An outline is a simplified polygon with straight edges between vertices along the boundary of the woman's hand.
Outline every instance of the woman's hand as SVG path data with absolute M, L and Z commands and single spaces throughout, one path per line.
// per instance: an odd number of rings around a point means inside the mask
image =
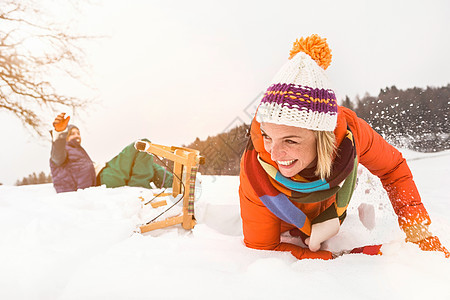
M 450 258 L 450 252 L 443 246 L 438 238 L 431 233 L 428 229 L 428 225 L 420 224 L 417 224 L 410 226 L 403 229 L 406 235 L 406 241 L 414 243 L 418 245 L 422 251 L 439 251 L 444 253 L 446 258 Z
M 57 132 L 59 132 L 64 131 L 67 127 L 68 123 L 70 119 L 70 116 L 66 117 L 68 118 L 63 118 L 65 117 L 65 113 L 60 113 L 55 119 L 53 123 L 53 126 Z
M 305 239 L 305 243 L 313 253 L 320 249 L 322 243 L 327 240 L 336 235 L 339 231 L 340 227 L 340 223 L 338 218 L 333 218 L 320 223 L 313 224 L 311 227 L 311 236 Z
M 419 245 L 419 246 L 421 250 L 426 251 L 439 251 L 444 253 L 446 258 L 450 258 L 450 252 L 443 246 L 437 236 L 431 236 L 429 237 L 424 239 L 417 242 L 415 243 Z

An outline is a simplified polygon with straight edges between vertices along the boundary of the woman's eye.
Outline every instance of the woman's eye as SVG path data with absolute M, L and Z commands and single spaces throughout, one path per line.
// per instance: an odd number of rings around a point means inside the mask
M 297 142 L 292 140 L 286 140 L 285 142 L 289 144 L 297 144 Z

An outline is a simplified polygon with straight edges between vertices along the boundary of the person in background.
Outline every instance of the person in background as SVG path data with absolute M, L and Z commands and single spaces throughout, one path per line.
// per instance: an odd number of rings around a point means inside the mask
M 60 113 L 55 119 L 53 123 L 54 130 L 51 131 L 52 139 L 52 144 L 50 161 L 50 165 L 53 183 L 56 192 L 68 192 L 95 186 L 96 182 L 96 175 L 93 162 L 87 153 L 81 145 L 81 138 L 79 129 L 74 125 L 68 125 L 70 117 L 64 118 L 66 113 Z
M 154 182 L 157 187 L 171 187 L 172 183 L 172 175 L 153 161 L 153 156 L 136 150 L 133 143 L 124 148 L 120 153 L 104 165 L 95 165 L 85 150 L 81 145 L 81 137 L 79 129 L 75 125 L 69 124 L 70 117 L 65 117 L 65 113 L 61 113 L 55 119 L 53 123 L 54 128 L 51 132 L 52 138 L 52 145 L 50 161 L 50 165 L 54 187 L 57 193 L 74 191 L 87 188 L 98 185 L 104 185 L 108 187 L 134 186 L 150 188 L 150 182 Z
M 290 59 L 276 75 L 262 99 L 251 125 L 249 142 L 241 159 L 239 194 L 245 246 L 250 248 L 291 252 L 298 259 L 310 258 L 331 259 L 337 255 L 322 248 L 322 243 L 336 235 L 346 216 L 346 211 L 355 187 L 358 164 L 365 166 L 370 172 L 379 177 L 398 217 L 399 225 L 406 235 L 406 241 L 416 243 L 422 250 L 443 252 L 448 259 L 450 254 L 437 237 L 428 230 L 431 220 L 423 204 L 406 161 L 398 150 L 391 146 L 364 121 L 349 109 L 338 106 L 334 92 L 330 87 L 325 71 L 331 62 L 331 52 L 325 39 L 313 35 L 296 41 L 290 53 Z M 301 237 L 306 247 L 280 241 L 280 233 L 290 231 L 291 235 Z M 381 246 L 354 249 L 354 253 L 379 254 Z

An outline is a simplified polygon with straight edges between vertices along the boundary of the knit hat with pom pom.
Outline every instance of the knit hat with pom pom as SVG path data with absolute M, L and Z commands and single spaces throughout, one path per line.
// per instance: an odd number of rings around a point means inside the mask
M 274 78 L 271 85 L 266 92 L 263 97 L 257 111 L 256 116 L 257 121 L 298 127 L 320 131 L 334 131 L 337 121 L 337 103 L 335 93 L 330 87 L 325 71 L 331 62 L 331 52 L 325 39 L 314 34 L 310 36 L 296 41 L 290 53 L 289 61 L 284 65 Z

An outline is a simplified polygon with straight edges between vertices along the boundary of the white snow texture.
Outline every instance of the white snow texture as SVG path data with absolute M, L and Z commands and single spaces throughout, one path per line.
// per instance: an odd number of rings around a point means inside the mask
M 348 210 L 348 215 L 337 235 L 324 243 L 323 247 L 336 252 L 364 245 L 383 243 L 383 256 L 369 256 L 361 254 L 348 254 L 331 261 L 315 260 L 298 260 L 288 253 L 248 249 L 243 243 L 238 194 L 239 177 L 235 176 L 203 176 L 201 194 L 195 206 L 198 223 L 191 232 L 175 226 L 143 234 L 136 233 L 135 229 L 163 209 L 142 208 L 140 197 L 150 199 L 152 190 L 126 187 L 111 189 L 97 187 L 70 193 L 55 194 L 52 185 L 12 186 L 0 186 L 0 299 L 110 299 L 354 299 L 450 299 L 450 261 L 438 252 L 422 252 L 416 245 L 405 242 L 390 203 L 378 180 L 366 170 L 361 170 L 358 185 Z M 450 200 L 447 181 L 450 162 L 450 151 L 433 154 L 424 154 L 404 151 L 425 205 L 432 219 L 431 231 L 440 238 L 443 244 L 450 248 Z M 300 244 L 299 239 L 283 234 L 283 241 Z M 181 210 L 176 206 L 172 216 Z

